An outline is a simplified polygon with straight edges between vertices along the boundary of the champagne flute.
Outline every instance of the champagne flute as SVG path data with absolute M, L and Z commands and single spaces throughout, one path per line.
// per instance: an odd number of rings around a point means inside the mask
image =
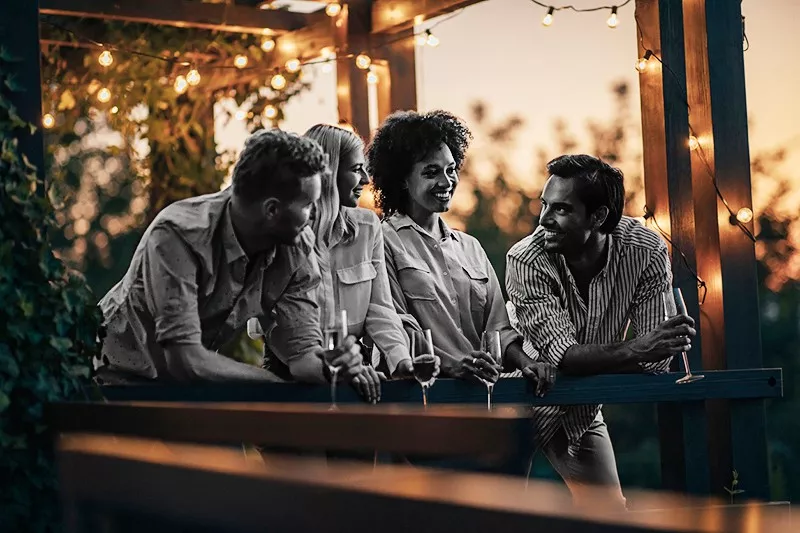
M 337 354 L 331 351 L 339 347 L 344 341 L 347 336 L 347 311 L 342 309 L 338 315 L 334 315 L 333 323 L 328 325 L 324 332 L 324 361 L 330 373 L 331 395 L 331 410 L 337 410 L 336 395 L 336 388 L 339 368 L 332 365 L 332 358 L 335 358 Z
M 428 403 L 427 392 L 434 382 L 434 374 L 436 363 L 433 347 L 431 329 L 426 329 L 419 332 L 413 331 L 410 336 L 411 346 L 411 351 L 414 377 L 420 383 L 422 390 L 424 407 L 427 408 Z
M 499 331 L 495 330 L 490 331 L 484 331 L 481 341 L 481 350 L 486 353 L 488 353 L 495 364 L 501 365 L 501 348 Z M 485 380 L 481 378 L 481 379 L 487 388 L 487 408 L 490 412 L 492 408 L 492 395 L 495 381 Z
M 673 288 L 671 294 L 665 293 L 662 295 L 664 308 L 665 320 L 670 318 L 679 314 L 688 315 L 684 299 L 680 288 Z M 676 380 L 675 384 L 685 384 L 701 380 L 705 376 L 700 374 L 692 375 L 687 354 L 684 350 L 682 357 L 686 375 Z M 672 308 L 669 304 L 669 297 L 674 298 L 676 312 L 672 312 Z

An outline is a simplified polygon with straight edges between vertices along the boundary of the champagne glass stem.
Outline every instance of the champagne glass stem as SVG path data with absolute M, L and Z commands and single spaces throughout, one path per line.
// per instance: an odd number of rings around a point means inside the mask
M 422 384 L 423 405 L 426 410 L 428 405 L 428 401 L 427 394 L 428 388 L 427 384 Z
M 331 367 L 331 409 L 333 410 L 337 409 L 336 396 L 336 388 L 338 371 L 338 367 Z
M 487 383 L 487 410 L 491 411 L 492 409 L 492 397 L 494 384 L 492 383 Z
M 691 372 L 687 353 L 686 352 L 682 352 L 682 357 L 685 370 L 687 376 L 691 376 Z

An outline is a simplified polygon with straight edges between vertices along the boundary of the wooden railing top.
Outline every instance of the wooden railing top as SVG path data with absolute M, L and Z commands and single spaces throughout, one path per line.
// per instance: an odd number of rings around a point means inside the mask
M 674 532 L 788 533 L 785 516 L 775 517 L 758 506 L 747 506 L 733 514 L 709 506 L 710 500 L 649 493 L 636 493 L 636 501 L 652 507 L 673 507 L 672 513 L 620 513 L 611 511 L 588 492 L 580 509 L 572 506 L 567 492 L 546 482 L 531 482 L 526 491 L 522 479 L 440 471 L 400 466 L 369 466 L 347 463 L 325 465 L 317 461 L 267 457 L 262 461 L 251 461 L 235 450 L 94 435 L 67 435 L 58 442 L 60 484 L 68 515 L 87 509 L 121 513 L 130 520 L 143 516 L 169 519 L 172 524 L 203 526 L 203 531 L 271 531 L 388 532 L 440 533 L 449 531 L 494 532 L 498 531 L 625 532 L 665 531 Z
M 529 384 L 522 378 L 501 379 L 495 387 L 492 401 L 496 404 L 561 405 L 675 402 L 711 399 L 741 399 L 778 398 L 783 396 L 782 370 L 778 368 L 720 371 L 704 371 L 705 379 L 694 383 L 679 385 L 674 382 L 682 374 L 674 373 L 655 375 L 602 375 L 586 377 L 559 376 L 554 387 L 546 397 L 540 399 L 534 395 Z M 102 395 L 110 400 L 197 401 L 215 401 L 327 403 L 331 400 L 328 387 L 295 384 L 196 384 L 190 385 L 155 384 L 130 386 L 101 386 Z M 441 379 L 430 390 L 429 397 L 432 404 L 486 404 L 486 390 L 484 385 L 461 380 Z M 385 382 L 382 386 L 382 403 L 421 403 L 420 385 L 413 381 Z M 363 403 L 361 397 L 350 387 L 340 387 L 337 400 L 343 403 Z

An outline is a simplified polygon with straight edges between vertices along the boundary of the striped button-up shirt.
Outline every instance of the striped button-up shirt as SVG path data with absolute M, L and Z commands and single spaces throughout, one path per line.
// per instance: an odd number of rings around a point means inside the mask
M 620 342 L 625 338 L 630 324 L 633 336 L 642 336 L 655 328 L 665 320 L 664 294 L 671 303 L 671 270 L 666 244 L 654 233 L 630 217 L 623 217 L 616 229 L 609 235 L 607 258 L 604 268 L 590 283 L 587 302 L 581 295 L 564 257 L 560 254 L 547 252 L 544 247 L 544 232 L 541 227 L 514 245 L 508 252 L 506 284 L 509 298 L 508 308 L 512 324 L 524 336 L 523 349 L 528 356 L 559 366 L 566 351 L 575 344 L 606 344 Z M 576 444 L 601 410 L 601 405 L 536 407 L 533 411 L 540 446 L 546 444 L 558 428 L 563 426 L 571 444 Z M 662 372 L 668 370 L 670 359 L 643 366 L 645 372 Z

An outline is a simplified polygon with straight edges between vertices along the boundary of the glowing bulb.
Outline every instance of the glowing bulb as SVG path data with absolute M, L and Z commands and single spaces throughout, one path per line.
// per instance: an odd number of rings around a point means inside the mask
M 357 56 L 355 60 L 355 64 L 359 69 L 366 70 L 370 67 L 371 63 L 371 58 L 367 55 L 362 53 Z
M 242 68 L 246 67 L 248 63 L 248 58 L 244 55 L 240 54 L 235 56 L 234 61 L 234 66 L 241 69 Z
M 200 74 L 198 70 L 193 68 L 187 74 L 185 79 L 189 85 L 193 86 L 197 86 L 200 82 L 201 78 Z
M 607 20 L 607 25 L 611 28 L 616 28 L 618 24 L 617 12 L 617 8 L 618 7 L 614 6 L 611 9 L 611 14 Z
M 111 93 L 109 89 L 104 87 L 98 91 L 97 96 L 98 101 L 102 103 L 107 103 L 111 98 Z
M 269 38 L 265 38 L 264 40 L 263 38 L 261 45 L 261 49 L 266 52 L 269 52 L 275 49 L 275 42 L 273 39 Z
M 48 129 L 52 128 L 55 124 L 55 119 L 53 115 L 49 113 L 48 113 L 43 116 L 42 120 L 42 124 L 44 128 Z
M 367 82 L 372 85 L 374 85 L 378 83 L 379 79 L 377 73 L 376 73 L 371 69 L 370 69 L 367 75 Z
M 736 215 L 736 219 L 740 222 L 745 224 L 751 222 L 753 218 L 753 213 L 751 209 L 746 207 L 741 207 L 738 211 Z
M 301 65 L 300 60 L 295 58 L 296 59 L 291 59 L 286 62 L 285 65 L 286 70 L 290 73 L 294 73 L 298 71 L 299 70 Z
M 114 60 L 112 55 L 110 51 L 106 50 L 99 55 L 98 60 L 99 64 L 104 67 L 108 67 L 112 64 Z
M 179 75 L 176 79 L 173 87 L 177 94 L 181 94 L 185 93 L 188 88 L 188 84 L 187 80 L 183 75 Z
M 325 12 L 329 17 L 335 17 L 341 12 L 342 8 L 341 4 L 337 2 L 331 2 L 326 5 Z
M 110 109 L 110 113 L 113 114 L 117 114 L 119 110 L 120 109 L 116 106 L 114 106 Z
M 274 119 L 278 116 L 278 111 L 276 107 L 270 104 L 265 107 L 263 112 L 265 117 L 269 119 Z
M 648 62 L 653 53 L 649 50 L 647 50 L 644 55 L 644 56 L 639 59 L 636 63 L 635 67 L 638 72 L 644 72 L 648 66 Z
M 336 54 L 334 48 L 330 46 L 326 47 L 325 47 L 320 50 L 320 54 L 323 59 L 332 59 L 336 57 Z
M 245 111 L 240 109 L 241 110 L 237 110 L 234 116 L 237 121 L 242 121 L 246 118 L 247 114 Z
M 270 83 L 273 89 L 278 90 L 283 89 L 286 85 L 286 78 L 281 74 L 275 74 L 272 78 Z
M 692 150 L 696 150 L 700 145 L 699 140 L 694 135 L 690 135 L 688 141 L 688 145 L 691 151 Z
M 423 46 L 426 44 L 427 40 L 427 35 L 423 33 L 422 33 L 415 35 L 415 44 L 418 46 Z
M 427 33 L 426 44 L 432 47 L 437 47 L 440 43 L 439 39 L 429 31 Z
M 549 7 L 548 10 L 547 14 L 545 16 L 542 21 L 542 25 L 549 27 L 553 22 L 554 17 L 553 14 L 555 10 L 555 8 L 553 7 Z

